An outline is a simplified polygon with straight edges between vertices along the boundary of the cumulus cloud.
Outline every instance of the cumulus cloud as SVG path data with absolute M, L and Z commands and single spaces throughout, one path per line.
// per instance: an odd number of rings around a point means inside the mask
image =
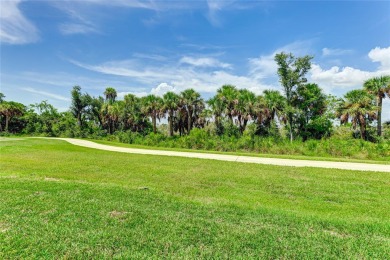
M 38 31 L 36 27 L 23 15 L 19 8 L 21 0 L 16 0 L 12 1 L 4 0 L 0 2 L 0 41 L 5 43 L 12 44 L 24 44 L 31 43 L 35 42 L 39 40 Z
M 368 52 L 368 57 L 374 62 L 379 62 L 380 64 L 377 70 L 373 71 L 367 71 L 347 66 L 345 67 L 334 66 L 329 69 L 324 69 L 318 64 L 313 64 L 310 73 L 311 80 L 321 85 L 326 91 L 330 92 L 334 89 L 349 89 L 359 87 L 361 87 L 366 80 L 370 78 L 385 75 L 390 75 L 390 47 L 384 48 L 377 47 Z
M 177 92 L 176 88 L 172 86 L 165 82 L 161 83 L 159 85 L 154 88 L 152 88 L 151 93 L 152 94 L 159 96 L 162 96 L 166 93 L 170 91 L 175 92 Z
M 347 88 L 359 85 L 367 79 L 371 77 L 372 72 L 364 71 L 350 67 L 346 67 L 342 68 L 335 66 L 327 70 L 322 69 L 320 65 L 313 63 L 311 71 L 311 79 L 315 82 L 323 83 L 329 85 L 336 87 L 342 87 Z
M 390 70 L 390 46 L 386 48 L 383 48 L 377 47 L 371 50 L 368 55 L 371 60 L 375 62 L 379 62 L 381 65 L 380 69 L 381 68 L 383 70 Z
M 193 65 L 191 66 L 202 67 L 214 67 L 227 68 L 231 68 L 231 64 L 221 62 L 218 60 L 214 58 L 195 58 L 193 57 L 185 56 L 180 59 L 179 63 Z

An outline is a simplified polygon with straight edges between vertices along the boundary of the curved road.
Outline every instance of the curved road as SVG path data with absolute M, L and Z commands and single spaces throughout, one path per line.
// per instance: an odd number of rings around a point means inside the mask
M 75 145 L 90 148 L 116 152 L 151 155 L 171 156 L 182 157 L 228 161 L 247 163 L 265 164 L 283 166 L 306 167 L 328 168 L 333 169 L 341 169 L 350 170 L 367 171 L 386 172 L 390 172 L 390 165 L 372 164 L 361 163 L 341 162 L 322 161 L 302 160 L 271 158 L 266 158 L 245 156 L 214 154 L 191 152 L 166 151 L 158 150 L 152 150 L 133 148 L 128 148 L 99 144 L 91 141 L 68 138 L 53 138 L 51 139 L 63 140 Z

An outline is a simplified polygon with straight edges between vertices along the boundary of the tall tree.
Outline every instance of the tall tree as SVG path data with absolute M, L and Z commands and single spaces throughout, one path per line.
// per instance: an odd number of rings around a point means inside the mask
M 111 104 L 113 104 L 114 103 L 117 96 L 117 93 L 115 89 L 111 87 L 107 87 L 105 90 L 104 94 L 107 102 Z
M 89 119 L 95 122 L 99 127 L 103 128 L 103 121 L 101 112 L 104 104 L 104 100 L 103 97 L 99 96 L 100 97 L 91 97 L 88 108 Z
M 189 134 L 193 126 L 194 112 L 195 111 L 202 105 L 203 101 L 200 94 L 193 89 L 187 89 L 182 92 L 181 91 L 181 96 L 182 102 L 187 113 L 188 114 L 187 119 L 187 128 L 188 134 Z
M 364 89 L 370 93 L 376 96 L 376 105 L 378 106 L 377 115 L 377 132 L 378 136 L 382 136 L 382 101 L 386 96 L 390 98 L 390 75 L 388 76 L 374 77 L 364 82 Z
M 5 129 L 4 129 L 7 133 L 9 130 L 9 123 L 13 117 L 20 116 L 22 116 L 24 113 L 26 109 L 24 105 L 20 103 L 12 101 L 4 101 L 0 103 L 0 114 L 4 116 L 5 118 Z
M 292 53 L 285 53 L 283 52 L 275 55 L 275 60 L 278 66 L 278 72 L 279 80 L 284 89 L 285 94 L 287 102 L 286 111 L 287 109 L 288 128 L 290 136 L 290 140 L 292 141 L 294 137 L 293 135 L 294 127 L 294 117 L 296 113 L 296 109 L 293 105 L 293 98 L 297 87 L 301 84 L 307 82 L 305 75 L 311 68 L 311 62 L 312 56 L 308 56 L 300 57 L 296 58 Z
M 219 135 L 223 134 L 222 117 L 222 116 L 224 109 L 223 101 L 217 96 L 213 96 L 215 97 L 210 98 L 207 102 L 211 110 L 213 115 L 214 115 L 214 119 L 216 130 L 217 135 Z
M 344 95 L 345 99 L 338 110 L 338 115 L 342 124 L 347 123 L 350 118 L 354 129 L 358 126 L 360 127 L 360 134 L 362 139 L 366 141 L 366 129 L 369 121 L 376 118 L 376 111 L 377 107 L 373 103 L 373 96 L 365 91 L 363 90 L 351 90 Z
M 233 123 L 233 116 L 235 116 L 236 112 L 236 106 L 238 102 L 238 91 L 235 86 L 231 85 L 223 85 L 222 87 L 217 90 L 217 96 L 222 102 L 223 107 L 224 109 L 224 113 L 229 119 L 231 123 L 232 125 Z
M 150 116 L 152 120 L 153 130 L 154 133 L 157 133 L 157 118 L 159 121 L 162 116 L 163 116 L 162 109 L 163 102 L 162 98 L 158 97 L 154 95 L 148 95 L 142 99 L 142 104 L 143 102 L 142 109 L 143 113 L 144 113 L 148 116 Z
M 326 96 L 318 85 L 313 83 L 306 84 L 301 84 L 298 86 L 293 98 L 293 106 L 299 109 L 299 115 L 297 115 L 296 120 L 297 126 L 299 130 L 299 135 L 302 137 L 304 141 L 310 138 L 322 138 L 322 136 L 329 132 L 329 129 L 325 129 L 324 126 L 331 125 L 328 118 L 322 117 L 325 113 L 327 108 L 327 101 Z M 321 123 L 322 127 L 318 124 Z
M 85 112 L 90 100 L 90 98 L 88 94 L 82 94 L 81 91 L 81 87 L 79 86 L 74 86 L 71 92 L 72 100 L 71 106 L 70 108 L 73 115 L 77 118 L 78 124 L 81 128 L 83 125 L 83 115 Z
M 271 126 L 276 118 L 280 120 L 282 117 L 286 104 L 286 99 L 282 96 L 280 92 L 276 90 L 264 90 L 264 99 L 265 105 L 268 109 L 269 111 L 269 126 Z
M 256 104 L 257 100 L 256 95 L 252 92 L 246 89 L 240 89 L 238 92 L 238 101 L 236 107 L 237 112 L 238 116 L 238 122 L 241 134 L 245 131 L 248 121 L 254 118 L 256 114 Z
M 168 115 L 169 131 L 169 136 L 173 136 L 173 125 L 175 113 L 175 111 L 178 107 L 178 106 L 180 99 L 178 95 L 171 91 L 166 93 L 163 96 L 163 111 L 164 111 L 169 114 Z

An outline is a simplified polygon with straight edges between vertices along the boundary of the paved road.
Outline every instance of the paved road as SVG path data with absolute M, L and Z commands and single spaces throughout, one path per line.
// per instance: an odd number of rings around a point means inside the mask
M 133 148 L 126 148 L 100 144 L 85 140 L 66 138 L 54 138 L 57 139 L 64 140 L 74 145 L 90 148 L 117 152 L 139 154 L 169 156 L 183 157 L 205 159 L 240 162 L 245 163 L 251 163 L 284 166 L 307 167 L 353 170 L 366 171 L 390 172 L 390 165 L 343 162 L 320 161 L 304 160 L 283 159 L 275 158 L 266 158 L 245 156 L 214 154 L 205 153 L 187 152 L 152 150 Z

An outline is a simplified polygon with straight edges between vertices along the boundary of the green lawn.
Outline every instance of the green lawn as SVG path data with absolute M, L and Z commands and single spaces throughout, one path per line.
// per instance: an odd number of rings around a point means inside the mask
M 311 258 L 384 259 L 390 255 L 390 173 L 381 173 L 305 168 L 284 167 L 195 159 L 118 153 L 96 150 L 74 146 L 63 141 L 39 139 L 0 141 L 0 259 L 7 258 L 154 258 L 289 258 L 304 259 Z

